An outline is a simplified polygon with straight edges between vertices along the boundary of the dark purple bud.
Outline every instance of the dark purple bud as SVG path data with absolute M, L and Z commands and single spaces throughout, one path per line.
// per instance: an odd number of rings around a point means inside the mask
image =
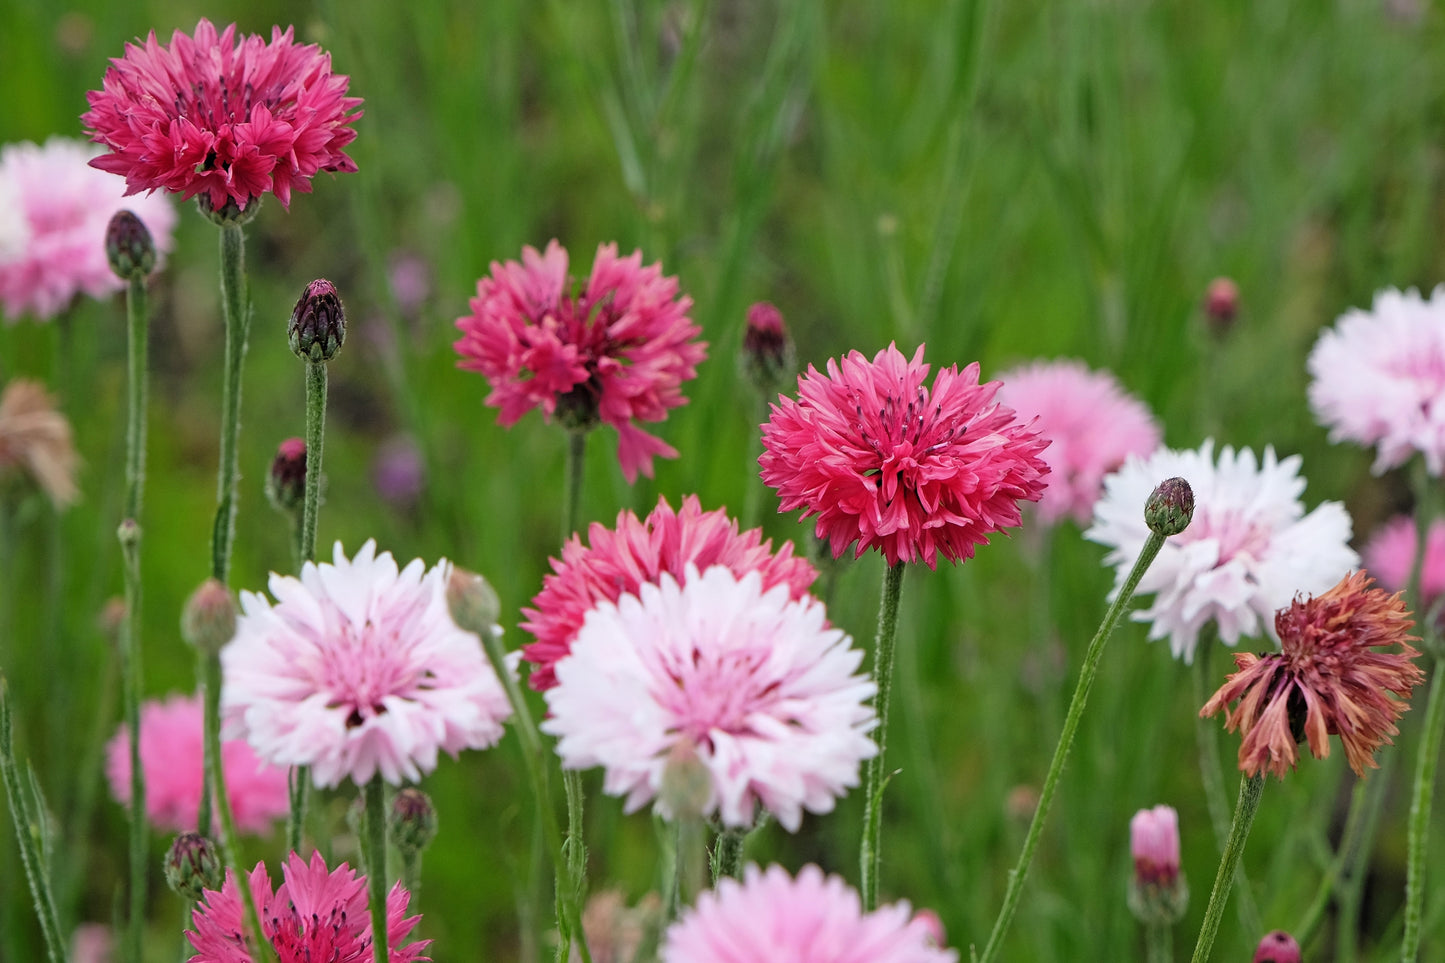
M 305 440 L 294 437 L 285 440 L 279 446 L 265 483 L 266 497 L 275 509 L 289 517 L 300 511 L 304 501 L 307 453 Z
M 288 328 L 288 342 L 292 351 L 300 358 L 315 363 L 326 362 L 335 357 L 345 340 L 346 324 L 342 305 L 334 285 L 326 279 L 318 279 L 309 283 L 294 308 Z
M 156 249 L 151 235 L 145 224 L 130 210 L 119 210 L 109 221 L 105 237 L 106 254 L 112 271 L 119 277 L 125 280 L 147 277 L 154 269 L 156 262 Z

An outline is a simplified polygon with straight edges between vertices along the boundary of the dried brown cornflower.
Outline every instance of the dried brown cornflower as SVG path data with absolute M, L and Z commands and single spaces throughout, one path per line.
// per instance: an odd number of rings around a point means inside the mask
M 1351 573 L 1324 594 L 1293 603 L 1275 614 L 1281 652 L 1258 655 L 1244 652 L 1235 656 L 1237 669 L 1199 712 L 1204 717 L 1226 709 L 1226 729 L 1243 733 L 1238 766 L 1251 777 L 1267 767 L 1280 778 L 1297 763 L 1296 744 L 1305 741 L 1316 758 L 1328 757 L 1330 733 L 1341 737 L 1350 767 L 1361 777 L 1367 767 L 1376 767 L 1374 752 L 1398 732 L 1395 722 L 1408 707 L 1406 700 L 1425 675 L 1413 661 L 1420 653 L 1408 643 L 1419 639 L 1408 634 L 1413 624 L 1400 593 L 1391 595 L 1375 587 L 1365 571 Z M 1379 647 L 1398 646 L 1398 651 L 1375 651 Z M 1232 711 L 1225 706 L 1239 699 Z
M 40 382 L 16 378 L 8 384 L 0 395 L 0 478 L 16 470 L 29 474 L 57 507 L 63 507 L 75 501 L 79 493 L 74 481 L 78 458 L 73 444 L 71 428 L 63 414 L 56 410 L 53 400 Z

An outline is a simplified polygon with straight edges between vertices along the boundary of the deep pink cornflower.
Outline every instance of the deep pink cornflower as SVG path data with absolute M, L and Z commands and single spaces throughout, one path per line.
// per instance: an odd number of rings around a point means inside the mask
M 586 430 L 601 420 L 618 430 L 618 454 L 624 477 L 632 483 L 640 472 L 652 477 L 652 456 L 676 457 L 677 450 L 637 427 L 635 421 L 662 422 L 669 410 L 687 403 L 680 385 L 696 376 L 696 365 L 706 358 L 706 343 L 695 340 L 702 330 L 687 317 L 693 300 L 680 292 L 676 277 L 664 277 L 659 264 L 643 267 L 640 251 L 619 259 L 616 244 L 600 245 L 584 289 L 574 294 L 568 282 L 568 253 L 553 239 L 543 254 L 525 246 L 522 262 L 491 263 L 489 276 L 480 279 L 468 314 L 455 321 L 463 336 L 454 343 L 462 368 L 482 373 L 493 388 L 484 402 L 499 409 L 499 422 L 507 427 L 538 406 L 549 421 L 554 414 L 571 430 Z
M 292 28 L 273 27 L 270 43 L 257 34 L 237 37 L 234 23 L 219 34 L 209 20 L 201 18 L 192 37 L 175 30 L 169 46 L 160 46 L 153 31 L 143 45 L 127 44 L 124 57 L 112 59 L 100 90 L 87 93 L 90 110 L 81 117 L 92 139 L 111 151 L 91 162 L 93 166 L 126 176 L 127 194 L 162 188 L 187 198 L 204 194 L 215 211 L 231 202 L 242 211 L 263 194 L 271 192 L 287 207 L 293 191 L 310 192 L 312 179 L 319 171 L 352 172 L 358 168 L 343 150 L 357 135 L 352 125 L 361 115 L 359 98 L 347 97 L 348 76 L 331 73 L 330 56 L 315 45 L 295 45 Z
M 1295 601 L 1275 615 L 1282 651 L 1264 654 L 1242 653 L 1235 655 L 1236 670 L 1200 711 L 1201 717 L 1226 712 L 1226 729 L 1242 733 L 1238 767 L 1251 777 L 1267 768 L 1280 778 L 1297 763 L 1296 744 L 1307 741 L 1311 753 L 1321 760 L 1329 755 L 1329 734 L 1340 735 L 1350 767 L 1363 778 L 1366 768 L 1377 767 L 1373 754 L 1398 731 L 1395 723 L 1407 708 L 1412 689 L 1424 680 L 1423 672 L 1413 661 L 1420 653 L 1410 645 L 1412 623 L 1401 595 L 1370 587 L 1373 581 L 1365 571 L 1356 571 L 1319 596 Z M 1396 645 L 1398 651 L 1376 651 Z
M 930 389 L 922 386 L 931 366 L 923 362 L 923 346 L 908 360 L 892 344 L 870 361 L 858 351 L 828 362 L 826 375 L 811 366 L 799 380 L 799 398 L 779 397 L 763 430 L 762 479 L 779 492 L 781 512 L 803 507 L 803 519 L 817 514 L 816 535 L 829 540 L 835 558 L 856 542 L 855 556 L 877 547 L 890 564 L 920 560 L 935 569 L 939 554 L 951 561 L 972 558 L 976 545 L 987 544 L 989 535 L 1020 524 L 1020 500 L 1038 501 L 1050 469 L 1040 454 L 1048 443 L 1033 424 L 1020 424 L 1013 409 L 993 401 L 998 382 L 979 384 L 979 365 L 940 368 Z
M 1382 586 L 1391 591 L 1400 591 L 1408 588 L 1416 556 L 1418 537 L 1416 519 L 1408 516 L 1399 516 L 1390 520 L 1373 534 L 1361 552 L 1366 568 L 1379 579 Z M 1421 575 L 1421 606 L 1428 610 L 1445 591 L 1445 520 L 1435 519 L 1429 526 L 1426 542 L 1426 549 Z
M 283 884 L 273 892 L 265 864 L 258 863 L 248 880 L 257 907 L 263 933 L 281 963 L 370 963 L 373 957 L 371 917 L 368 908 L 367 877 L 358 875 L 344 863 L 329 871 L 319 851 L 312 853 L 309 863 L 293 851 L 283 866 Z M 196 952 L 187 963 L 252 963 L 257 958 L 244 938 L 243 901 L 232 872 L 228 870 L 221 891 L 207 890 L 192 916 L 194 928 L 185 934 Z M 411 895 L 397 882 L 386 899 L 389 963 L 408 963 L 431 958 L 423 956 L 431 940 L 402 944 L 422 917 L 404 915 Z
M 1015 409 L 1021 421 L 1037 416 L 1037 428 L 1051 443 L 1042 455 L 1051 470 L 1047 486 L 1038 502 L 1039 521 L 1051 525 L 1067 515 L 1081 525 L 1088 525 L 1102 490 L 1103 478 L 1119 468 L 1131 453 L 1146 457 L 1160 445 L 1162 433 L 1147 406 L 1124 391 L 1115 377 L 1107 371 L 1092 371 L 1079 360 L 1037 361 L 1000 376 L 999 400 Z
M 764 590 L 786 583 L 791 599 L 805 598 L 818 573 L 807 560 L 793 556 L 793 545 L 786 541 L 775 554 L 759 528 L 739 533 L 738 524 L 721 509 L 704 512 L 695 494 L 684 497 L 680 510 L 674 511 L 665 499 L 641 522 L 630 510 L 619 513 L 614 530 L 595 522 L 588 528 L 588 547 L 575 535 L 564 545 L 561 560 L 550 560 L 554 573 L 544 577 L 543 588 L 523 613 L 522 627 L 533 634 L 537 641 L 522 648 L 523 657 L 534 665 L 528 684 L 540 692 L 556 684 L 554 664 L 567 654 L 589 610 L 601 602 L 615 602 L 624 594 L 637 594 L 642 584 L 656 584 L 664 572 L 683 582 L 688 564 L 701 571 L 715 565 L 725 565 L 739 578 L 756 569 L 761 575 Z

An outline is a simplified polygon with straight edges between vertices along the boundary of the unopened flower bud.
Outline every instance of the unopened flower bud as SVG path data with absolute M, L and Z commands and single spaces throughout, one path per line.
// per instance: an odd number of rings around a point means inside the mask
M 277 511 L 289 517 L 296 514 L 303 507 L 306 472 L 307 451 L 304 439 L 294 437 L 284 440 L 279 446 L 265 483 L 266 498 Z
M 480 635 L 493 631 L 500 613 L 500 601 L 495 591 L 483 576 L 453 565 L 446 585 L 446 601 L 453 620 L 461 629 Z
M 1177 813 L 1172 807 L 1162 805 L 1137 812 L 1130 822 L 1131 855 L 1135 866 L 1129 889 L 1129 907 L 1140 922 L 1167 925 L 1175 924 L 1184 914 L 1188 901 L 1188 886 L 1180 870 L 1180 843 Z
M 184 641 L 203 652 L 216 655 L 235 636 L 237 624 L 236 608 L 229 591 L 222 583 L 210 577 L 198 587 L 184 605 L 181 620 L 181 631 Z
M 294 308 L 288 328 L 288 342 L 291 349 L 299 358 L 315 363 L 328 361 L 335 357 L 345 340 L 346 324 L 342 305 L 334 285 L 326 279 L 317 279 L 309 283 Z
M 200 900 L 205 890 L 220 891 L 224 878 L 223 869 L 215 846 L 206 837 L 194 832 L 183 832 L 175 838 L 165 859 L 164 870 L 166 881 L 173 891 L 192 901 Z
M 665 762 L 660 787 L 659 799 L 665 811 L 674 819 L 697 819 L 706 811 L 712 799 L 713 791 L 712 775 L 697 753 L 695 745 L 689 740 L 684 739 L 672 747 Z
M 132 518 L 125 518 L 119 525 L 117 531 L 117 537 L 123 549 L 129 549 L 138 544 L 141 536 L 141 528 L 136 520 Z
M 405 787 L 397 792 L 393 799 L 389 822 L 389 832 L 391 840 L 404 855 L 409 857 L 419 854 L 429 845 L 436 835 L 438 824 L 435 808 L 426 793 L 415 787 Z
M 1184 531 L 1191 521 L 1195 505 L 1194 495 L 1190 484 L 1182 477 L 1173 477 L 1161 482 L 1150 495 L 1145 508 L 1146 523 L 1153 533 L 1166 536 L 1177 535 Z
M 771 394 L 784 379 L 795 370 L 796 365 L 792 342 L 788 335 L 781 312 L 771 302 L 759 302 L 748 308 L 742 354 L 740 358 L 742 372 L 749 382 L 766 394 Z
M 108 224 L 105 236 L 105 248 L 111 269 L 117 276 L 125 280 L 147 277 L 156 265 L 156 250 L 151 234 L 146 226 L 133 212 L 123 209 L 115 213 Z
M 1218 335 L 1226 334 L 1232 326 L 1238 312 L 1239 292 L 1237 284 L 1229 277 L 1218 277 L 1211 281 L 1207 288 L 1204 303 L 1204 312 L 1211 329 Z
M 1298 943 L 1290 934 L 1280 929 L 1266 935 L 1259 943 L 1253 957 L 1253 963 L 1301 963 L 1301 952 Z

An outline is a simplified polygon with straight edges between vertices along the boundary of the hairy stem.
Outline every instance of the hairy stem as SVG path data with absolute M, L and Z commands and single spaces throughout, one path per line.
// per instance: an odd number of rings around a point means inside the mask
M 865 781 L 865 812 L 860 852 L 862 895 L 865 911 L 872 911 L 877 907 L 878 875 L 881 865 L 881 841 L 882 795 L 886 776 L 884 764 L 898 613 L 905 563 L 899 562 L 887 568 L 883 584 L 874 653 L 873 674 L 877 689 L 874 703 L 879 722 L 873 734 L 879 753 L 868 762 Z

